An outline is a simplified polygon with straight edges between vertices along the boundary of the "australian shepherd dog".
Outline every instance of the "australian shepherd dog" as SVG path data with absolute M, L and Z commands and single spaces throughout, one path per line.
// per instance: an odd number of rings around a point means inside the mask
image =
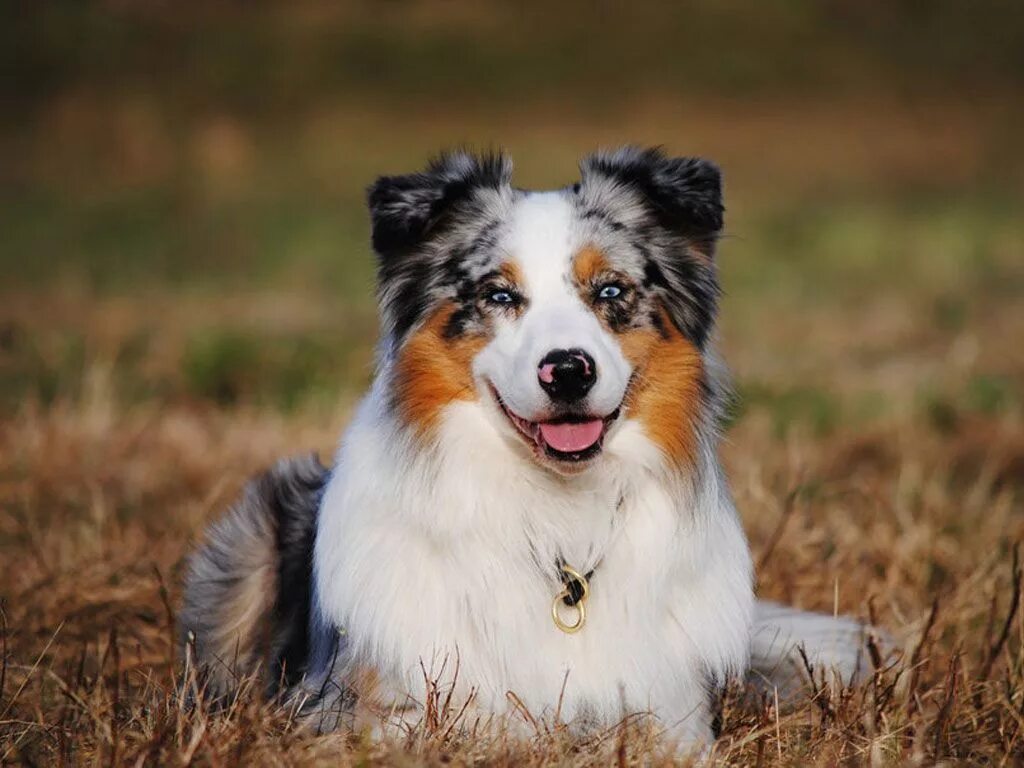
M 797 651 L 848 681 L 860 664 L 863 626 L 850 619 L 807 613 L 755 600 L 750 552 L 718 457 L 719 427 L 727 394 L 726 372 L 715 351 L 714 325 L 719 294 L 715 250 L 724 223 L 720 173 L 712 162 L 630 147 L 585 157 L 578 182 L 551 192 L 515 188 L 508 157 L 447 153 L 419 173 L 379 178 L 368 191 L 382 330 L 375 380 L 344 434 L 330 468 L 312 458 L 284 461 L 254 481 L 189 561 L 181 621 L 184 652 L 203 676 L 206 697 L 224 696 L 246 673 L 313 716 L 317 728 L 409 728 L 421 721 L 431 690 L 467 706 L 475 721 L 558 719 L 572 727 L 609 727 L 631 713 L 647 713 L 685 750 L 715 739 L 715 703 L 723 684 L 741 678 L 792 689 Z

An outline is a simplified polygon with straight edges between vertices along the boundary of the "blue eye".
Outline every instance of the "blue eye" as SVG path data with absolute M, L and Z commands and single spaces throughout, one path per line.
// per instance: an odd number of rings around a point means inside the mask
M 499 290 L 491 293 L 488 297 L 488 301 L 494 304 L 509 305 L 515 303 L 516 298 L 512 292 L 504 290 Z
M 598 293 L 598 299 L 612 299 L 619 298 L 622 294 L 622 289 L 619 285 L 613 284 L 608 284 L 601 287 Z

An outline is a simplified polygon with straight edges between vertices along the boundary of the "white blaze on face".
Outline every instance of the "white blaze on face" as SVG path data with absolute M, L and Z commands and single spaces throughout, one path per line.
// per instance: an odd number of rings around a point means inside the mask
M 552 401 L 541 386 L 537 372 L 542 360 L 552 350 L 582 349 L 593 359 L 596 369 L 596 380 L 583 403 L 587 414 L 600 418 L 609 416 L 621 405 L 632 369 L 616 341 L 580 297 L 573 278 L 573 259 L 585 245 L 585 233 L 571 203 L 564 192 L 528 193 L 515 204 L 508 236 L 498 245 L 505 257 L 516 265 L 521 276 L 526 309 L 517 316 L 499 320 L 493 340 L 480 352 L 474 363 L 475 376 L 494 386 L 506 407 L 521 418 L 531 421 L 543 421 L 554 414 Z

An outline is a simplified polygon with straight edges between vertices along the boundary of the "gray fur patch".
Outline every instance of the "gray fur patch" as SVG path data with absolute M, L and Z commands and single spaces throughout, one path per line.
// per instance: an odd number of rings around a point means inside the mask
M 281 682 L 288 684 L 303 673 L 308 644 L 313 535 L 320 496 L 329 472 L 312 456 L 282 461 L 247 485 L 240 500 L 208 530 L 205 543 L 188 559 L 183 606 L 178 620 L 183 652 L 193 636 L 193 661 L 201 672 L 208 696 L 217 698 L 232 692 L 243 678 L 256 673 L 270 692 Z
M 580 219 L 591 223 L 594 241 L 621 271 L 631 276 L 641 288 L 641 314 L 651 323 L 654 300 L 664 306 L 676 327 L 702 350 L 713 327 L 720 291 L 714 259 L 715 246 L 723 225 L 724 207 L 722 201 L 720 170 L 711 162 L 697 158 L 670 158 L 657 149 L 627 147 L 611 152 L 599 152 L 581 161 L 582 180 L 575 198 Z
M 615 151 L 595 153 L 581 161 L 581 181 L 562 190 L 576 208 L 579 225 L 637 287 L 639 302 L 629 318 L 619 318 L 619 323 L 657 325 L 656 306 L 664 306 L 675 326 L 702 349 L 714 324 L 719 288 L 714 260 L 715 245 L 724 223 L 720 173 L 714 164 L 698 158 L 671 158 L 656 149 L 625 147 Z M 512 160 L 500 154 L 479 156 L 458 152 L 441 156 L 420 173 L 379 178 L 367 193 L 375 248 L 379 261 L 378 282 L 385 356 L 390 356 L 424 317 L 446 300 L 456 305 L 448 335 L 481 330 L 477 306 L 482 282 L 495 273 L 503 258 L 501 242 L 515 202 L 525 193 L 511 186 Z
M 378 291 L 386 355 L 390 355 L 430 310 L 445 301 L 454 301 L 461 307 L 470 307 L 477 300 L 477 283 L 497 266 L 493 249 L 513 201 L 519 193 L 511 188 L 512 160 L 502 155 L 473 156 L 462 151 L 438 157 L 423 172 L 377 179 L 368 194 L 374 248 L 378 256 Z

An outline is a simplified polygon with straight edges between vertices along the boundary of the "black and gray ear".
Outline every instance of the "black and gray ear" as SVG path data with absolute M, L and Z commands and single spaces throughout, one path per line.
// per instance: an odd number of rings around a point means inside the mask
M 368 189 L 367 198 L 371 218 L 373 247 L 383 261 L 413 250 L 439 230 L 452 212 L 481 188 L 499 189 L 510 184 L 512 167 L 510 159 L 500 154 L 477 156 L 462 152 L 444 154 L 432 161 L 424 171 L 406 175 L 381 177 Z
M 700 348 L 704 346 L 715 320 L 719 290 L 714 258 L 715 247 L 723 226 L 724 208 L 722 200 L 721 173 L 713 163 L 699 158 L 674 158 L 665 156 L 660 150 L 627 147 L 611 152 L 601 152 L 585 158 L 581 164 L 581 183 L 579 193 L 587 206 L 618 222 L 627 231 L 644 257 L 645 286 L 658 294 L 674 325 Z
M 392 348 L 396 347 L 437 301 L 441 300 L 451 288 L 446 282 L 451 271 L 444 268 L 458 253 L 458 224 L 461 220 L 469 227 L 487 205 L 487 190 L 494 192 L 509 188 L 512 169 L 511 160 L 499 154 L 476 156 L 463 152 L 444 154 L 431 162 L 424 171 L 407 175 L 380 177 L 369 189 L 367 195 L 372 227 L 372 243 L 378 257 L 378 291 L 384 334 Z
M 721 174 L 715 163 L 699 158 L 687 157 L 668 157 L 658 148 L 645 149 L 629 146 L 610 152 L 599 152 L 585 158 L 580 166 L 584 187 L 596 177 L 603 178 L 618 186 L 634 191 L 648 207 L 656 222 L 667 230 L 687 238 L 693 245 L 710 257 L 723 226 L 724 213 Z

